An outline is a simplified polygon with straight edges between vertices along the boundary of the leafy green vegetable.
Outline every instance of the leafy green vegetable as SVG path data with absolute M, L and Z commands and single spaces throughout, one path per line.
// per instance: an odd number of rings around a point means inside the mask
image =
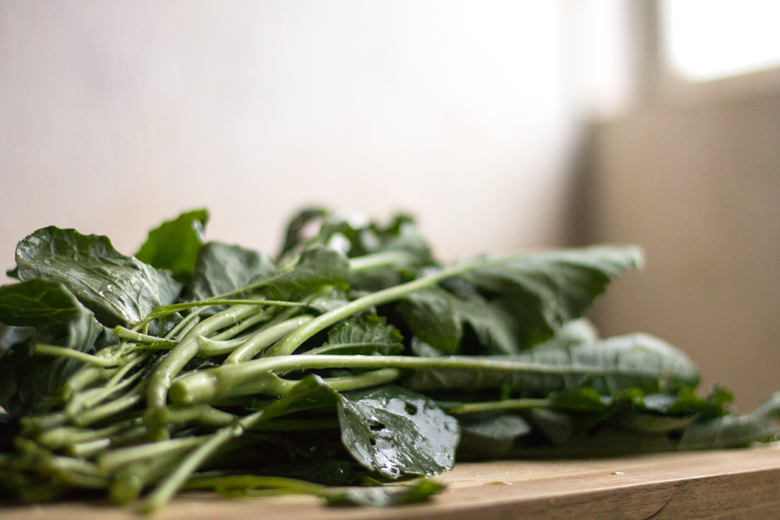
M 586 457 L 664 450 L 734 447 L 779 437 L 780 393 L 745 417 L 729 413 L 730 393 L 716 386 L 705 398 L 696 394 L 699 372 L 687 356 L 659 339 L 641 334 L 602 339 L 582 314 L 613 278 L 642 262 L 638 248 L 609 246 L 526 254 L 492 255 L 439 264 L 410 216 L 399 214 L 386 223 L 342 215 L 323 208 L 308 208 L 292 219 L 276 262 L 259 252 L 217 242 L 203 243 L 202 230 L 209 216 L 203 209 L 185 213 L 153 230 L 135 258 L 119 254 L 107 238 L 50 227 L 39 230 L 18 243 L 15 275 L 22 283 L 0 287 L 0 403 L 9 413 L 0 413 L 0 494 L 30 501 L 70 498 L 83 489 L 105 493 L 115 504 L 130 504 L 140 512 L 154 511 L 181 489 L 211 489 L 229 497 L 308 492 L 334 505 L 386 506 L 421 501 L 442 490 L 440 485 L 424 479 L 410 486 L 381 485 L 381 481 L 434 475 L 451 469 L 456 457 L 474 460 L 515 457 Z
M 58 335 L 67 335 L 72 320 L 86 310 L 77 300 L 61 283 L 47 281 L 39 279 L 32 279 L 25 282 L 0 287 L 0 323 L 21 327 L 28 326 L 37 328 L 40 333 Z
M 181 214 L 176 219 L 165 222 L 158 227 L 150 231 L 148 238 L 135 255 L 137 259 L 156 268 L 169 271 L 176 280 L 182 283 L 188 282 L 194 270 L 197 255 L 203 243 L 203 230 L 209 218 L 208 210 L 200 209 Z
M 182 286 L 166 274 L 132 257 L 126 257 L 115 250 L 106 236 L 83 235 L 74 230 L 65 230 L 49 226 L 33 233 L 18 244 L 16 254 L 18 277 L 21 281 L 38 279 L 61 283 L 81 301 L 106 326 L 131 325 L 136 323 L 159 306 L 170 304 L 177 298 Z

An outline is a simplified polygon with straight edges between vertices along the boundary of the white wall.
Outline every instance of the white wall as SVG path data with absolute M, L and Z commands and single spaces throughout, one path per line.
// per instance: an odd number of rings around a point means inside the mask
M 298 205 L 315 202 L 382 217 L 398 207 L 415 212 L 443 258 L 534 245 L 555 245 L 564 239 L 569 168 L 577 128 L 563 83 L 561 5 L 546 1 L 227 1 L 0 1 L 0 268 L 12 267 L 14 243 L 38 227 L 52 224 L 110 236 L 121 252 L 133 253 L 150 227 L 187 209 L 206 205 L 213 212 L 208 237 L 273 251 L 280 242 L 281 226 Z

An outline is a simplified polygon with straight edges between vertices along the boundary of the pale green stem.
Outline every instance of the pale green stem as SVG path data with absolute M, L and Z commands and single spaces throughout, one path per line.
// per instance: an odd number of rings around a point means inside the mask
M 184 485 L 191 474 L 219 449 L 232 439 L 243 435 L 245 430 L 252 427 L 262 416 L 262 412 L 256 412 L 240 420 L 237 424 L 226 427 L 219 430 L 191 452 L 177 468 L 145 499 L 138 506 L 138 511 L 146 513 L 153 512 L 162 506 Z
M 203 437 L 186 437 L 182 438 L 143 444 L 111 451 L 104 453 L 98 458 L 97 463 L 102 475 L 109 475 L 120 467 L 146 459 L 152 459 L 158 456 L 173 452 L 181 452 L 203 444 L 209 438 L 205 436 Z
M 63 357 L 75 359 L 91 365 L 95 367 L 113 367 L 121 364 L 121 360 L 117 358 L 108 358 L 100 357 L 73 349 L 51 345 L 39 344 L 35 344 L 34 351 L 36 354 L 43 355 Z
M 314 316 L 306 315 L 302 315 L 267 328 L 259 332 L 240 347 L 233 351 L 224 362 L 224 364 L 235 364 L 251 359 L 274 343 L 312 320 Z
M 159 344 L 164 345 L 173 346 L 177 343 L 175 341 L 137 332 L 121 326 L 116 326 L 113 330 L 113 334 L 117 337 L 133 341 L 137 343 Z
M 139 385 L 132 390 L 127 394 L 115 400 L 98 407 L 83 412 L 71 419 L 73 423 L 80 426 L 86 426 L 130 409 L 142 400 L 143 396 L 142 385 Z
M 213 340 L 218 341 L 230 339 L 247 329 L 270 318 L 273 313 L 273 309 L 265 309 L 264 311 L 254 316 L 248 318 L 216 335 L 209 337 Z
M 541 408 L 549 408 L 552 404 L 551 399 L 541 399 L 525 398 L 523 399 L 509 399 L 500 401 L 473 403 L 466 403 L 453 406 L 445 409 L 448 414 L 456 415 L 474 413 L 493 411 L 511 410 Z
M 147 407 L 151 409 L 163 408 L 167 402 L 167 395 L 172 379 L 191 359 L 197 355 L 200 347 L 198 336 L 206 336 L 238 321 L 247 318 L 261 311 L 258 307 L 251 305 L 237 305 L 204 320 L 194 327 L 190 331 L 166 356 L 157 366 L 150 379 L 147 391 Z
M 487 359 L 475 356 L 448 356 L 427 358 L 408 356 L 321 355 L 301 355 L 266 358 L 204 370 L 182 377 L 174 384 L 177 402 L 184 403 L 210 402 L 230 393 L 231 389 L 251 385 L 257 392 L 276 396 L 277 386 L 271 376 L 291 371 L 329 368 L 362 369 L 391 368 L 417 370 L 432 368 L 479 370 L 489 370 L 535 374 L 572 375 L 618 375 L 644 377 L 657 375 L 639 370 L 629 372 L 619 367 L 599 367 L 575 365 L 553 365 L 502 359 L 498 356 Z

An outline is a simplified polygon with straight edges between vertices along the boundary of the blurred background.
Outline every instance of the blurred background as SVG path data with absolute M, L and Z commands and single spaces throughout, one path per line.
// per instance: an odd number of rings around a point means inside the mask
M 316 203 L 384 219 L 397 209 L 415 213 L 441 259 L 528 247 L 578 245 L 594 242 L 632 242 L 645 246 L 648 267 L 617 282 L 591 313 L 605 335 L 646 330 L 682 348 L 701 366 L 705 387 L 717 381 L 734 390 L 741 412 L 780 389 L 780 35 L 780 4 L 769 0 L 479 0 L 184 1 L 0 0 L 0 267 L 12 268 L 15 243 L 37 228 L 52 224 L 110 236 L 120 252 L 134 254 L 149 229 L 187 209 L 208 206 L 212 215 L 206 237 L 275 253 L 287 218 L 301 205 Z

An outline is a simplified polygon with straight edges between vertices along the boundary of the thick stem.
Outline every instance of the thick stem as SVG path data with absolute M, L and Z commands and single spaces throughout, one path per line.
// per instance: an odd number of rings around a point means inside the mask
M 262 417 L 262 412 L 256 412 L 245 417 L 236 424 L 220 429 L 186 457 L 184 461 L 148 497 L 139 504 L 139 511 L 147 513 L 154 511 L 166 503 L 185 483 L 191 474 L 219 449 L 232 439 L 243 435 L 244 431 L 255 425 Z
M 307 315 L 304 315 L 279 323 L 259 332 L 245 343 L 233 351 L 224 362 L 224 364 L 234 364 L 249 360 L 264 350 L 289 334 L 312 320 L 313 316 Z
M 553 365 L 505 359 L 498 357 L 487 359 L 475 356 L 453 356 L 426 358 L 407 356 L 320 355 L 302 355 L 270 358 L 266 357 L 248 362 L 200 371 L 177 380 L 174 385 L 177 402 L 189 404 L 212 401 L 230 393 L 231 389 L 250 384 L 259 393 L 275 394 L 276 388 L 264 388 L 265 381 L 270 382 L 274 374 L 281 374 L 296 370 L 335 368 L 354 369 L 372 369 L 389 368 L 419 370 L 430 368 L 484 370 L 532 374 L 605 376 L 614 375 L 645 377 L 657 377 L 656 372 L 628 371 L 619 367 L 600 367 L 577 365 Z
M 549 399 L 539 399 L 527 398 L 525 399 L 510 399 L 499 401 L 472 403 L 466 403 L 450 407 L 444 410 L 449 414 L 457 415 L 492 411 L 513 410 L 540 408 L 549 408 L 553 402 Z
M 172 380 L 191 359 L 197 355 L 200 347 L 199 336 L 206 336 L 224 327 L 235 323 L 256 313 L 261 312 L 261 308 L 251 305 L 237 305 L 204 320 L 194 327 L 190 331 L 166 356 L 159 364 L 153 373 L 148 385 L 147 396 L 147 406 L 151 409 L 163 408 L 167 402 L 167 394 Z

